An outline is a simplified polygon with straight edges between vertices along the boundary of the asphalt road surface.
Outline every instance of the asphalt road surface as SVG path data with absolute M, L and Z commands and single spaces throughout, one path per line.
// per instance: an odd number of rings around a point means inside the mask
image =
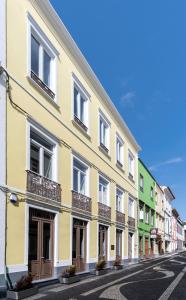
M 88 299 L 91 300 L 101 299 L 134 300 L 178 300 L 186 300 L 186 252 L 144 262 L 137 265 L 131 265 L 128 269 L 117 271 L 113 271 L 106 275 L 97 277 L 92 275 L 78 283 L 69 286 L 57 284 L 49 287 L 41 288 L 38 295 L 28 298 L 31 300 L 41 299 L 46 300 L 77 300 L 75 299 L 84 300 Z

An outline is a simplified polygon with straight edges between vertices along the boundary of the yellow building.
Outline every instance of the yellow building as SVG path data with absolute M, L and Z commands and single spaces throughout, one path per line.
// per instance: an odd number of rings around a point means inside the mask
M 6 135 L 7 141 L 5 153 L 6 175 L 1 183 L 1 197 L 6 197 L 6 207 L 4 211 L 7 218 L 7 231 L 4 238 L 7 242 L 2 260 L 0 282 L 3 282 L 5 265 L 13 282 L 24 273 L 30 271 L 36 280 L 58 277 L 65 266 L 75 264 L 78 272 L 84 272 L 94 268 L 96 262 L 103 257 L 107 262 L 109 267 L 118 256 L 124 265 L 138 259 L 137 209 L 138 185 L 138 144 L 89 65 L 48 0 L 33 1 L 29 0 L 2 0 L 5 6 L 6 22 L 5 30 L 7 43 L 6 59 L 2 65 L 5 70 L 0 78 L 8 79 L 6 99 Z M 1 91 L 5 87 L 1 83 Z
M 156 200 L 155 198 L 156 204 L 156 221 L 157 235 L 155 249 L 155 254 L 157 255 L 165 253 L 165 230 L 164 232 L 165 227 L 165 223 L 164 204 L 164 193 L 160 186 L 156 183 L 156 195 L 155 193 Z

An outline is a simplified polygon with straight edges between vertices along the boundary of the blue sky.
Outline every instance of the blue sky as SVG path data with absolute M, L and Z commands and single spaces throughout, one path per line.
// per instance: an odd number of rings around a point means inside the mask
M 172 0 L 133 0 L 96 0 L 92 1 L 82 0 L 51 0 L 52 4 L 98 77 L 131 130 L 143 150 L 140 155 L 144 162 L 151 170 L 153 174 L 160 184 L 169 185 L 177 197 L 173 204 L 178 210 L 182 218 L 186 219 L 186 128 L 185 124 L 186 112 L 186 0 Z

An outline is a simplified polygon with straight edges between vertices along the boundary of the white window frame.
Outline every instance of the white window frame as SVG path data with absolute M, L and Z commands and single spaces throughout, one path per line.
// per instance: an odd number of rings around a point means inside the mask
M 109 152 L 110 150 L 110 123 L 103 113 L 100 110 L 99 112 L 99 127 L 98 125 L 99 133 L 99 145 L 103 144 L 108 150 Z M 103 139 L 103 130 L 104 130 L 103 126 L 105 126 L 105 142 Z M 100 129 L 100 124 L 102 121 L 102 125 L 103 124 L 101 128 Z M 101 136 L 100 134 L 101 131 Z
M 144 205 L 142 206 L 143 205 L 139 205 L 139 219 L 140 221 L 144 221 Z
M 99 174 L 98 181 L 98 202 L 99 202 L 108 206 L 110 205 L 109 197 L 110 193 L 110 184 L 108 180 L 103 176 Z M 102 192 L 102 199 L 100 199 L 99 184 L 100 186 L 100 180 L 101 178 L 104 182 L 105 180 L 106 185 L 105 183 L 106 189 L 106 200 L 104 203 L 103 188 L 101 192 Z
M 36 87 L 50 99 L 55 102 L 57 102 L 57 58 L 59 55 L 59 53 L 39 26 L 30 14 L 27 15 L 28 21 L 28 28 L 27 32 L 28 36 L 28 72 L 27 76 Z M 49 88 L 55 95 L 54 99 L 53 99 L 31 78 L 31 36 L 33 35 L 40 45 L 39 54 L 39 75 L 36 74 L 42 82 L 46 85 L 43 80 L 43 61 L 44 49 L 50 57 L 51 58 L 50 69 L 50 84 Z
M 73 73 L 72 78 L 72 118 L 74 121 L 74 116 L 75 116 L 87 127 L 87 131 L 89 131 L 89 106 L 90 96 L 89 94 L 78 79 Z M 74 108 L 74 89 L 76 88 L 78 92 L 78 115 L 75 115 Z M 80 115 L 80 99 L 81 95 L 85 101 L 84 103 L 85 107 L 84 112 L 84 122 L 81 120 Z
M 149 212 L 150 214 L 149 208 L 146 207 L 145 210 L 145 223 L 148 224 L 149 224 Z
M 154 196 L 154 189 L 151 185 L 150 192 L 150 196 L 152 200 Z
M 41 137 L 53 146 L 52 157 L 52 176 L 51 180 L 57 182 L 58 182 L 58 178 L 57 159 L 58 158 L 57 151 L 57 147 L 58 143 L 54 138 L 52 134 L 50 136 L 50 133 L 43 128 L 42 128 L 31 122 L 28 122 L 27 125 L 27 156 L 26 169 L 29 170 L 30 170 L 30 156 L 31 140 L 30 135 L 32 130 L 39 136 Z M 37 173 L 41 176 L 43 176 L 43 171 L 41 171 L 41 167 L 42 163 L 40 165 L 40 173 Z M 51 150 L 47 149 L 45 150 L 49 151 Z M 33 142 L 36 143 L 38 142 Z
M 86 177 L 85 178 L 85 194 L 82 195 L 84 195 L 88 197 L 89 197 L 89 166 L 83 161 L 78 157 L 74 155 L 72 157 L 72 190 L 74 190 L 74 160 L 78 161 L 80 165 L 82 165 L 85 169 L 86 167 L 86 171 L 84 172 Z M 83 193 L 80 193 L 80 175 L 78 175 L 78 191 L 74 191 L 81 194 Z M 76 166 L 76 168 L 77 170 L 83 173 L 83 171 L 78 169 Z
M 124 211 L 124 202 L 123 204 L 124 200 L 124 191 L 118 187 L 116 187 L 116 210 L 123 213 Z M 120 201 L 120 209 L 118 209 L 117 200 L 118 193 L 120 193 L 121 196 Z
M 129 149 L 128 154 L 128 170 L 129 176 L 131 175 L 134 180 L 134 176 L 135 162 L 135 158 L 131 151 Z M 131 161 L 131 165 L 130 163 Z
M 118 163 L 119 162 L 122 166 L 123 168 L 124 162 L 124 144 L 123 140 L 118 136 L 120 135 L 116 135 L 116 163 Z
M 140 176 L 139 180 L 140 184 L 140 188 L 144 191 L 144 177 L 140 172 Z M 142 184 L 141 185 L 141 183 L 142 183 Z
M 128 198 L 128 216 L 134 218 L 134 200 L 130 195 Z M 131 211 L 131 213 L 129 209 L 129 204 L 130 200 L 132 204 L 131 208 L 132 206 Z

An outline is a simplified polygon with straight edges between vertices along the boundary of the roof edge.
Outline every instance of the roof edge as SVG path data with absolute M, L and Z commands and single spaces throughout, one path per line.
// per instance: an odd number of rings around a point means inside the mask
M 109 106 L 110 111 L 112 112 L 115 118 L 119 123 L 121 127 L 124 131 L 130 140 L 137 152 L 141 151 L 141 148 L 134 137 L 132 133 L 118 111 L 116 107 L 107 93 L 103 87 L 101 83 L 87 61 L 79 48 L 65 26 L 55 10 L 49 0 L 40 0 L 32 1 L 34 0 L 29 0 L 33 6 L 36 6 L 44 13 L 48 20 L 54 28 L 57 33 L 63 41 L 72 55 L 77 61 L 79 65 L 88 78 L 91 82 L 93 86 L 100 96 L 105 102 L 107 106 Z

